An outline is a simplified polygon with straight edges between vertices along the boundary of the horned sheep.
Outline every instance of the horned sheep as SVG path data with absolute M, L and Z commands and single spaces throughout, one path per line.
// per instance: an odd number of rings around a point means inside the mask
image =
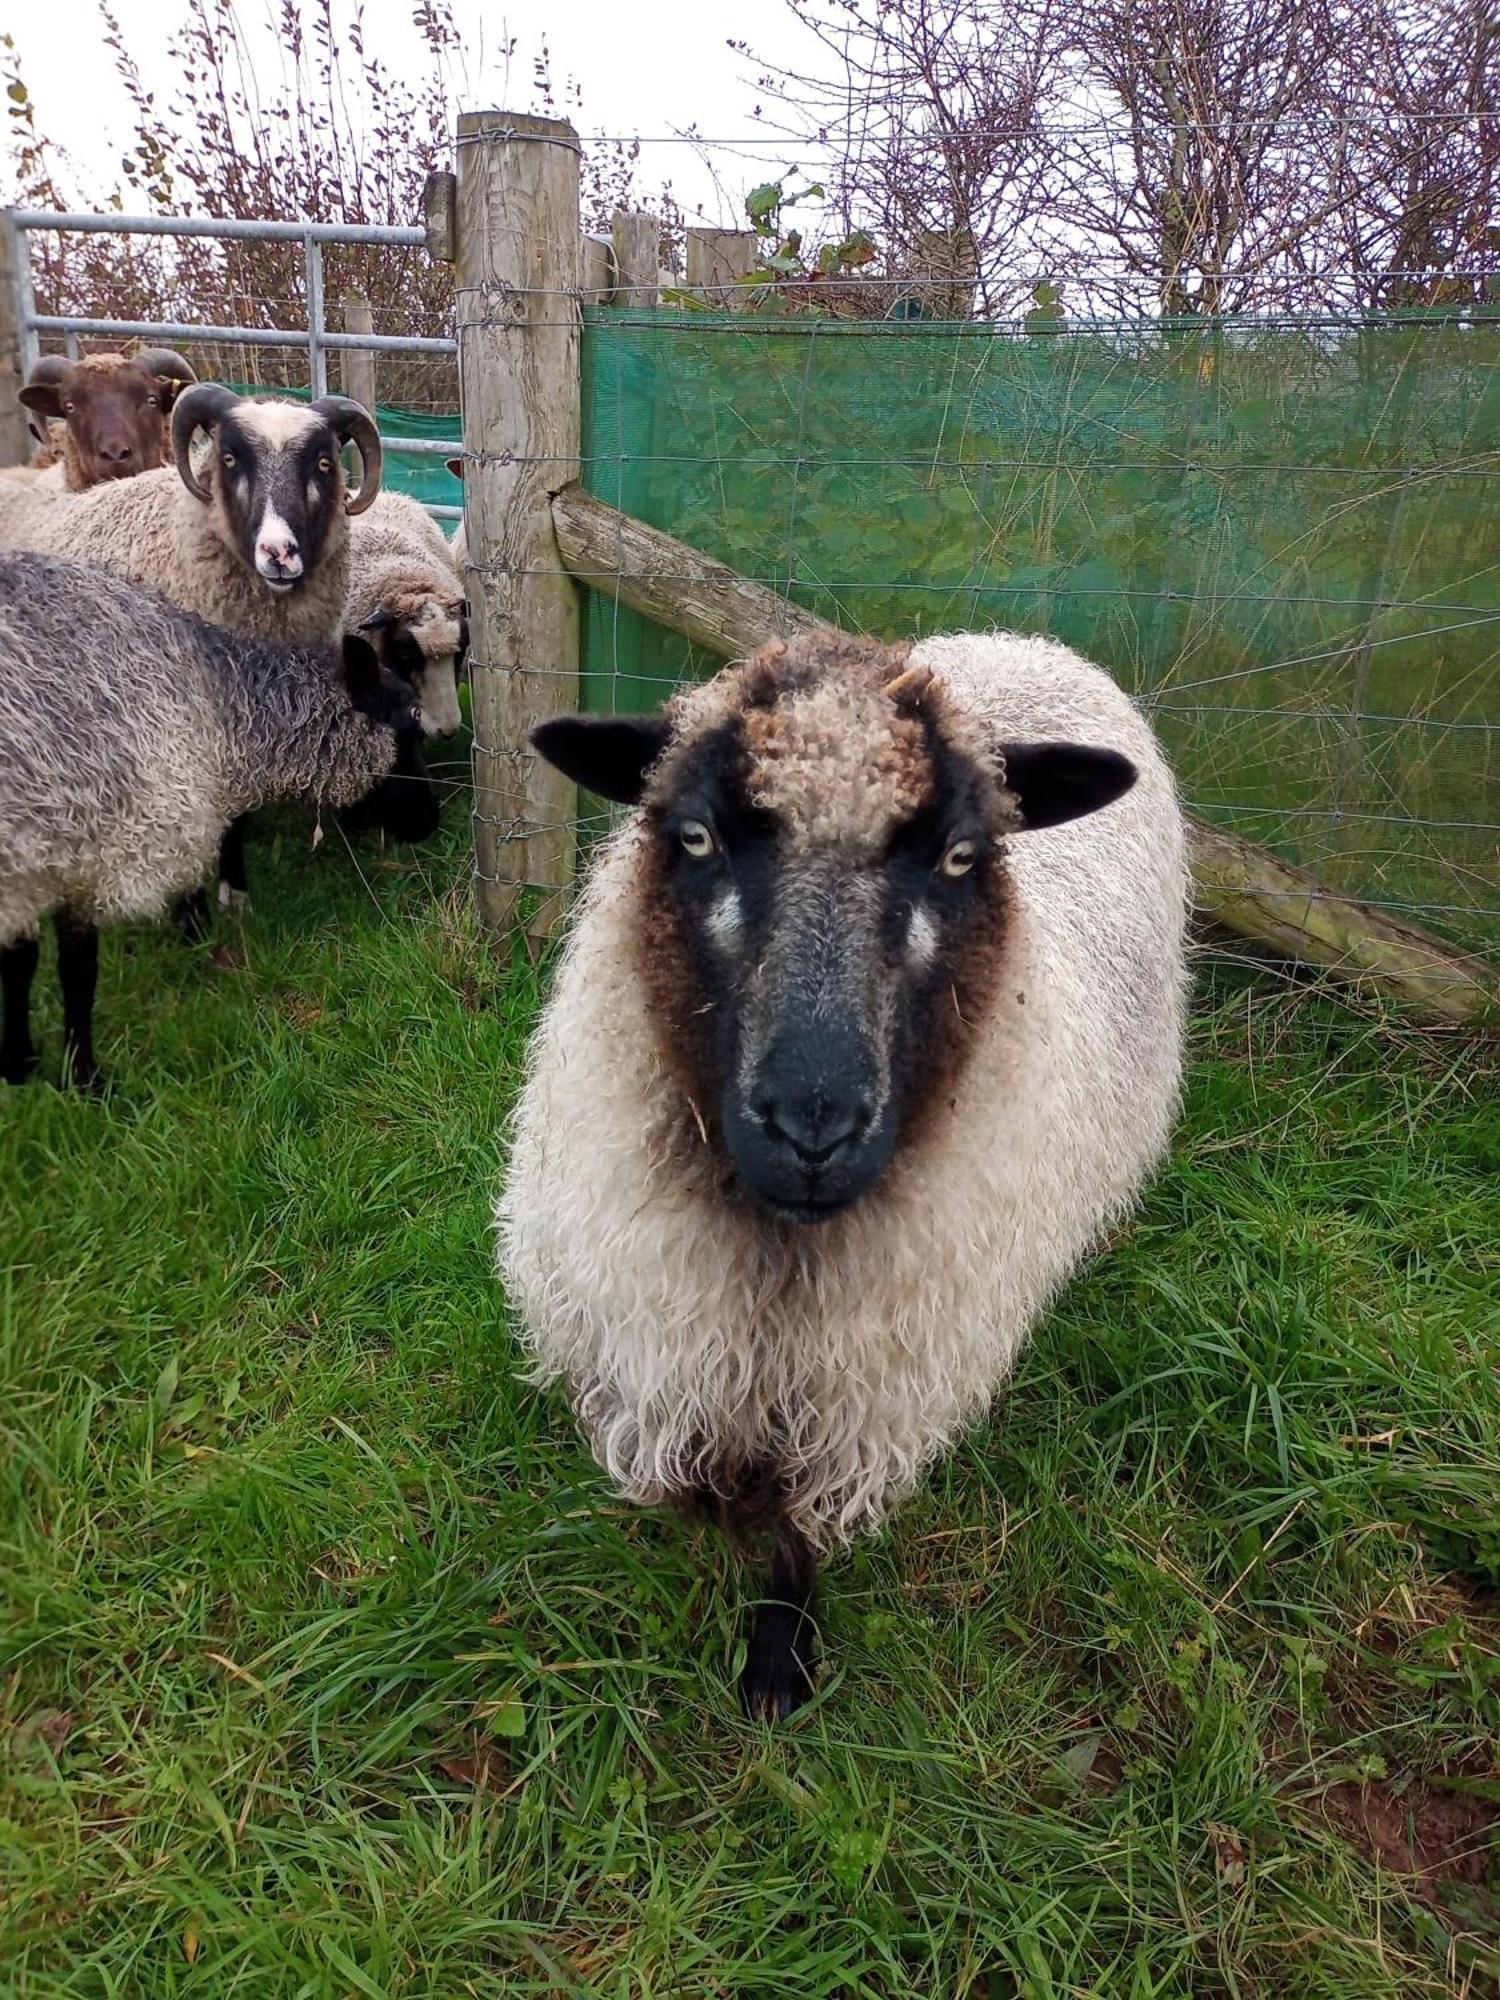
M 89 563 L 151 588 L 207 620 L 284 645 L 331 646 L 342 634 L 349 581 L 349 517 L 371 506 L 380 488 L 382 454 L 378 430 L 363 406 L 343 397 L 326 397 L 307 405 L 268 398 L 242 398 L 219 384 L 189 387 L 176 401 L 170 426 L 174 466 L 78 494 L 42 493 L 34 484 L 19 503 L 9 495 L 0 507 L 0 547 L 26 548 Z M 219 898 L 230 902 L 244 897 L 243 828 L 237 821 L 226 840 Z M 352 443 L 361 457 L 360 486 L 347 492 L 339 450 Z M 199 936 L 207 924 L 206 901 L 196 894 L 182 912 L 185 930 Z
M 181 355 L 166 349 L 145 349 L 133 356 L 113 353 L 74 359 L 45 355 L 32 366 L 19 400 L 32 416 L 32 429 L 44 444 L 44 457 L 56 453 L 55 465 L 44 466 L 48 489 L 75 492 L 158 468 L 168 456 L 170 412 L 181 390 L 197 381 L 193 369 Z
M 336 647 L 288 649 L 205 623 L 154 594 L 88 566 L 27 554 L 0 555 L 0 980 L 4 1003 L 0 1080 L 20 1083 L 35 1069 L 28 1005 L 38 954 L 36 926 L 51 911 L 57 924 L 67 1066 L 78 1084 L 98 1087 L 91 1038 L 98 926 L 160 914 L 169 898 L 200 883 L 216 859 L 223 830 L 237 816 L 271 799 L 296 797 L 337 806 L 359 803 L 397 838 L 422 839 L 438 821 L 436 793 L 426 774 L 412 692 L 356 637 Z
M 410 495 L 385 491 L 370 510 L 351 525 L 351 577 L 345 615 L 346 629 L 366 634 L 386 664 L 409 681 L 418 696 L 424 732 L 430 736 L 452 737 L 461 724 L 456 678 L 469 642 L 464 592 L 445 537 L 428 511 Z
M 648 717 L 559 718 L 534 733 L 537 750 L 576 782 L 637 810 L 602 849 L 578 908 L 531 1051 L 497 1215 L 501 1267 L 539 1380 L 562 1380 L 613 1484 L 632 1501 L 706 1504 L 731 1534 L 770 1533 L 769 1598 L 755 1613 L 740 1692 L 751 1714 L 784 1717 L 812 1689 L 814 1576 L 819 1555 L 876 1524 L 993 1398 L 1040 1312 L 1135 1197 L 1165 1149 L 1178 1096 L 1184 996 L 1185 835 L 1171 777 L 1148 724 L 1108 675 L 1057 643 L 1034 637 L 960 634 L 902 647 L 814 638 L 770 647 Z

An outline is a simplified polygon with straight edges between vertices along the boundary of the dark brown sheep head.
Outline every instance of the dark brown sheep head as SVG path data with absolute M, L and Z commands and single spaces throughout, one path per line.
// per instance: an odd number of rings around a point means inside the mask
M 19 399 L 41 426 L 32 426 L 44 440 L 46 422 L 59 420 L 65 427 L 63 453 L 68 487 L 77 490 L 160 467 L 166 460 L 168 441 L 165 425 L 179 391 L 196 380 L 190 365 L 180 356 L 165 349 L 147 349 L 132 358 L 118 354 L 92 356 L 76 361 L 57 356 L 43 357 L 33 368 Z

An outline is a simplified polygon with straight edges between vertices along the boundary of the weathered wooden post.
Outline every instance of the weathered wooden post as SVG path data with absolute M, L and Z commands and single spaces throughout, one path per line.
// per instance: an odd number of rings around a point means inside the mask
M 376 355 L 370 350 L 345 349 L 341 354 L 343 392 L 373 412 L 377 401 L 376 374 Z M 345 295 L 343 303 L 343 326 L 346 334 L 369 334 L 373 332 L 373 317 L 369 300 L 363 293 L 352 291 Z
M 465 464 L 465 508 L 470 559 L 477 900 L 482 920 L 495 930 L 508 928 L 526 887 L 544 892 L 527 931 L 543 939 L 560 918 L 575 864 L 577 790 L 531 752 L 527 738 L 533 724 L 579 702 L 580 592 L 561 564 L 549 496 L 580 471 L 579 141 L 566 121 L 502 112 L 462 113 L 458 122 L 456 305 Z
M 616 269 L 615 305 L 634 310 L 654 310 L 659 303 L 660 225 L 657 218 L 645 212 L 622 211 L 616 212 L 612 220 L 612 237 Z
M 723 310 L 738 310 L 748 303 L 748 293 L 742 282 L 755 270 L 760 240 L 754 232 L 697 227 L 686 231 L 686 264 L 688 289 L 705 291 L 711 303 Z
M 0 465 L 25 465 L 30 459 L 31 445 L 26 412 L 18 399 L 27 372 L 26 349 L 22 323 L 23 299 L 30 293 L 25 278 L 26 241 L 9 214 L 0 214 Z

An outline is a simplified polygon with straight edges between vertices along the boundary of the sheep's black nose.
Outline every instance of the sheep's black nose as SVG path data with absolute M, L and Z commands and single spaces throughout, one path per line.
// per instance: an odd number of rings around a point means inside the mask
M 105 464 L 126 464 L 134 457 L 134 446 L 127 441 L 111 444 L 105 444 L 100 449 L 100 457 Z
M 819 1090 L 805 1096 L 783 1097 L 764 1092 L 753 1106 L 767 1134 L 789 1145 L 807 1167 L 825 1167 L 840 1150 L 858 1141 L 869 1130 L 874 1111 L 862 1093 Z

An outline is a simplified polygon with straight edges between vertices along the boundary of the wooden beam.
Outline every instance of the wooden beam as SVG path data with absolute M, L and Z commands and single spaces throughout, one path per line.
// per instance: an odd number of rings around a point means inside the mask
M 654 310 L 659 302 L 658 280 L 661 227 L 656 217 L 644 212 L 616 211 L 612 221 L 612 237 L 616 268 L 616 305 L 634 310 Z
M 577 790 L 529 749 L 532 725 L 578 701 L 581 596 L 563 567 L 553 527 L 549 496 L 558 485 L 578 478 L 580 444 L 579 141 L 571 124 L 537 116 L 491 112 L 460 115 L 456 297 L 465 466 L 465 518 L 469 551 L 478 907 L 489 927 L 509 928 L 524 888 L 539 888 L 544 896 L 527 930 L 544 938 L 561 915 L 575 865 Z
M 827 631 L 826 622 L 764 586 L 748 580 L 699 551 L 605 504 L 575 484 L 565 487 L 552 499 L 553 520 L 561 559 L 572 577 L 727 657 L 739 657 L 772 639 Z
M 1330 891 L 1308 872 L 1285 863 L 1264 849 L 1198 820 L 1188 820 L 1195 901 L 1201 914 L 1281 958 L 1313 966 L 1440 1024 L 1470 1026 L 1500 1016 L 1500 978 L 1493 967 L 1382 911 Z M 772 640 L 837 631 L 833 625 L 690 547 L 572 486 L 559 491 L 552 503 L 558 548 L 572 576 L 729 659 L 743 657 Z
M 341 350 L 340 361 L 344 393 L 373 413 L 377 403 L 376 372 L 377 356 L 370 350 Z M 373 317 L 369 300 L 363 293 L 350 291 L 343 298 L 343 328 L 347 334 L 368 334 L 373 332 Z
M 1370 905 L 1331 892 L 1308 872 L 1284 862 L 1265 849 L 1205 822 L 1189 821 L 1196 904 L 1205 915 L 1278 957 L 1324 968 L 1342 980 L 1399 1001 L 1430 1021 L 1464 1025 L 1500 1015 L 1500 975 L 1476 956 L 1461 953 L 1427 932 Z

